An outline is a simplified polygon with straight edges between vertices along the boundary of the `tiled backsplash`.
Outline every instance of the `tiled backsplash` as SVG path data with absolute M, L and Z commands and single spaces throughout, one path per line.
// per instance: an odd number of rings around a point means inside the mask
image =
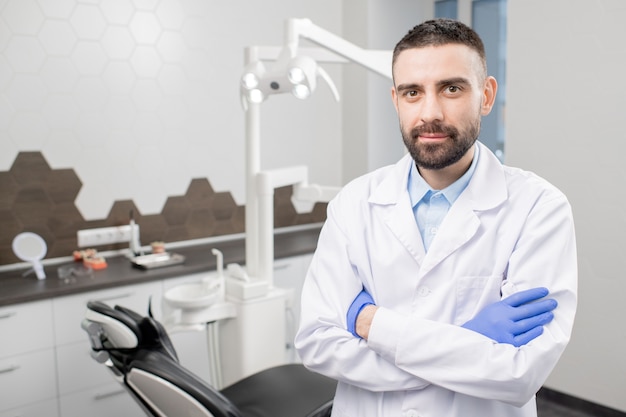
M 184 195 L 168 197 L 161 213 L 143 216 L 131 200 L 115 201 L 106 219 L 86 221 L 74 204 L 82 185 L 81 181 L 72 169 L 51 169 L 41 152 L 20 152 L 9 171 L 0 171 L 0 265 L 19 262 L 11 248 L 13 238 L 20 232 L 29 231 L 42 235 L 48 246 L 47 258 L 69 256 L 77 248 L 76 231 L 84 229 L 128 224 L 131 210 L 141 230 L 141 240 L 144 245 L 157 240 L 171 242 L 245 232 L 245 206 L 237 205 L 230 192 L 215 192 L 207 178 L 198 178 L 191 181 Z M 276 189 L 274 200 L 275 204 L 275 228 L 324 221 L 326 214 L 326 203 L 317 203 L 310 213 L 298 214 L 291 202 L 292 186 Z M 127 247 L 126 243 L 98 247 L 99 251 Z

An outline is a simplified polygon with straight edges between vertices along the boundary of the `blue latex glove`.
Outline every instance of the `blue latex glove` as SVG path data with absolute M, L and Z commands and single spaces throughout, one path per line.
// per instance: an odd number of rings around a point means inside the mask
M 518 347 L 526 344 L 543 333 L 543 326 L 550 322 L 554 316 L 552 312 L 558 305 L 555 299 L 547 299 L 536 301 L 548 295 L 548 288 L 538 287 L 516 293 L 498 302 L 488 305 L 472 319 L 466 323 L 462 327 L 478 332 L 500 343 L 507 343 Z
M 347 313 L 347 330 L 351 333 L 357 338 L 361 338 L 356 332 L 356 321 L 361 310 L 368 305 L 375 305 L 374 301 L 370 294 L 364 289 L 356 296 L 356 297 L 350 306 Z

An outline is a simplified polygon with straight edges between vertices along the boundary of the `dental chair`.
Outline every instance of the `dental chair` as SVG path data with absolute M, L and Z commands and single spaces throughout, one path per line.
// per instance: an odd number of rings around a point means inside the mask
M 166 417 L 330 417 L 336 385 L 336 381 L 309 371 L 299 364 L 289 364 L 267 369 L 247 377 L 219 391 L 179 364 L 176 352 L 163 326 L 150 316 L 144 317 L 133 311 L 120 306 L 111 307 L 103 302 L 90 301 L 81 327 L 88 333 L 92 349 L 91 355 L 97 362 L 104 363 L 149 416 Z

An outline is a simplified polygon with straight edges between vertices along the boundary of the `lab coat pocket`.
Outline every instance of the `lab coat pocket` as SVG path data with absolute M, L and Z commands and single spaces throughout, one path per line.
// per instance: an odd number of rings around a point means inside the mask
M 504 277 L 500 275 L 495 276 L 469 276 L 461 277 L 457 280 L 456 287 L 456 310 L 454 320 L 454 325 L 463 325 L 477 314 L 483 308 L 487 305 L 501 300 L 500 289 Z

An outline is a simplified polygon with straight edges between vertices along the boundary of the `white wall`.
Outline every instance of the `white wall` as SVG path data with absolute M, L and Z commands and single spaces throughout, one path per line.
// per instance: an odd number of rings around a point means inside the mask
M 243 48 L 249 45 L 282 45 L 284 20 L 289 17 L 309 17 L 318 25 L 340 35 L 342 27 L 342 3 L 333 0 L 305 1 L 281 0 L 262 1 L 152 0 L 75 0 L 55 1 L 33 0 L 1 0 L 0 5 L 0 171 L 8 170 L 18 152 L 40 150 L 53 169 L 74 168 L 83 184 L 76 203 L 86 220 L 106 218 L 114 200 L 133 199 L 143 215 L 160 212 L 167 197 L 184 194 L 192 178 L 209 178 L 215 191 L 230 191 L 240 205 L 245 202 L 243 113 L 239 98 L 239 78 L 243 70 Z M 310 166 L 311 181 L 331 185 L 341 185 L 341 107 L 333 102 L 330 93 L 322 89 L 309 102 L 299 102 L 293 97 L 271 98 L 263 108 L 263 145 L 262 168 L 272 168 L 301 164 Z M 331 68 L 331 72 L 341 89 L 341 72 Z
M 567 194 L 572 204 L 576 223 L 579 255 L 579 307 L 572 341 L 546 385 L 554 389 L 626 412 L 626 326 L 623 322 L 626 318 L 626 262 L 624 236 L 626 232 L 626 179 L 624 117 L 626 113 L 626 85 L 623 80 L 626 69 L 626 3 L 620 0 L 574 1 L 542 0 L 509 0 L 508 21 L 508 53 L 506 135 L 505 153 L 508 164 L 533 170 L 558 186 Z
M 394 163 L 403 155 L 405 151 L 400 132 L 397 116 L 391 100 L 392 81 L 355 65 L 349 65 L 344 67 L 344 88 L 346 92 L 343 98 L 343 177 L 344 182 L 382 166 Z M 432 1 L 395 0 L 392 8 L 387 0 L 344 0 L 344 36 L 363 48 L 385 50 L 392 50 L 397 42 L 414 26 L 424 20 L 432 17 L 433 11 Z

